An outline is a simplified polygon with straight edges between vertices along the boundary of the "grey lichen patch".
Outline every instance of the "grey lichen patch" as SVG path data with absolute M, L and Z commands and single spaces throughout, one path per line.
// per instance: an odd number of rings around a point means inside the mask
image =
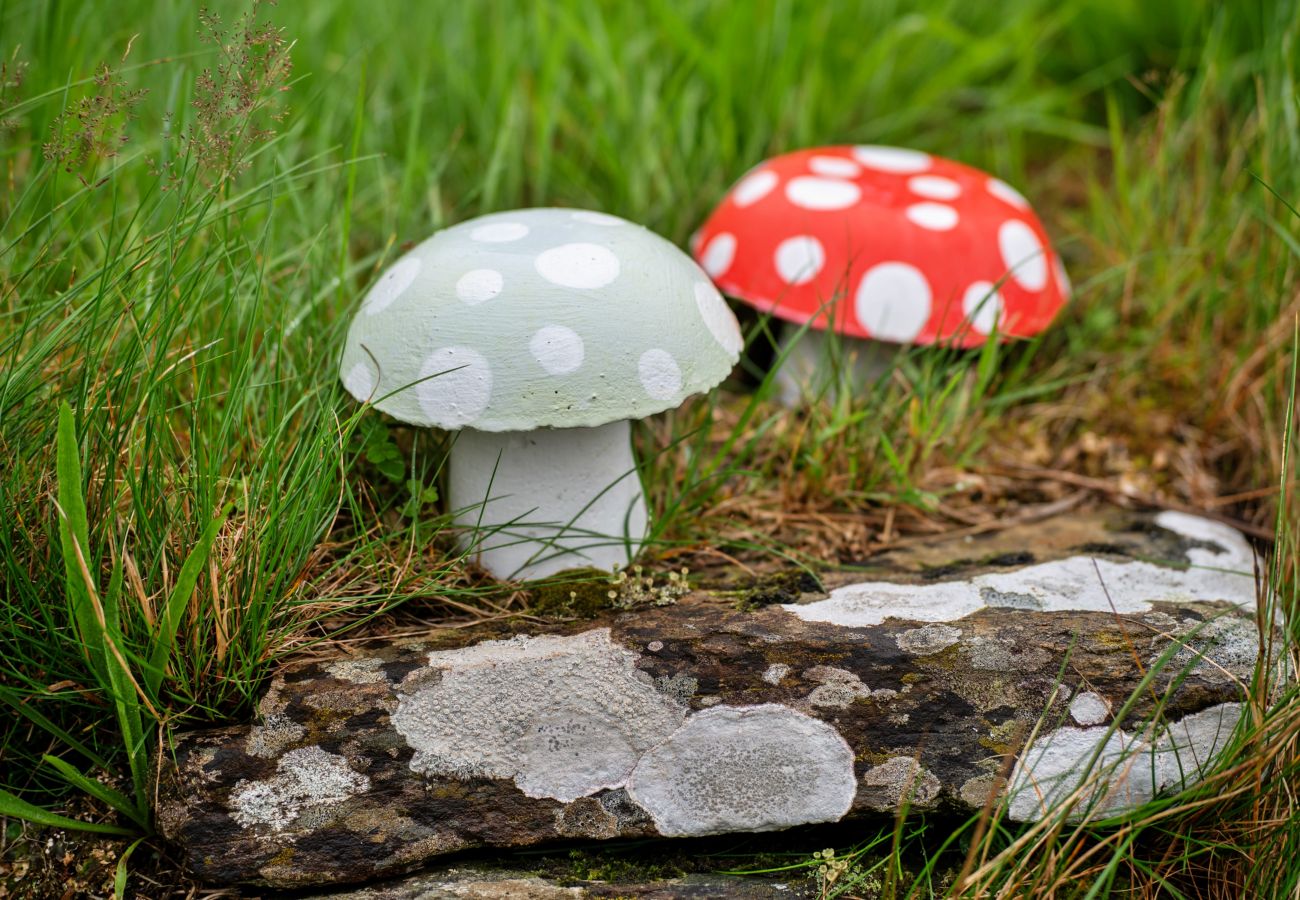
M 629 779 L 628 791 L 633 800 L 648 811 L 658 831 L 665 836 L 720 834 L 732 831 L 769 831 L 806 823 L 836 821 L 848 812 L 856 791 L 852 751 L 838 731 L 825 723 L 783 705 L 767 704 L 750 707 L 717 707 L 696 713 L 666 741 L 644 755 Z
M 941 652 L 959 641 L 962 636 L 962 630 L 956 627 L 940 624 L 932 624 L 902 632 L 895 638 L 899 649 L 917 656 L 926 656 Z
M 1260 641 L 1258 628 L 1252 620 L 1232 615 L 1222 615 L 1203 623 L 1188 621 L 1188 635 L 1180 641 L 1180 646 L 1165 663 L 1179 671 L 1186 670 L 1191 674 L 1200 674 L 1212 669 L 1216 671 L 1223 669 L 1234 672 L 1247 672 L 1254 667 L 1259 655 Z M 1158 665 L 1167 647 L 1166 641 L 1157 639 L 1153 644 L 1153 650 L 1147 662 L 1151 665 Z
M 1242 714 L 1243 704 L 1232 703 L 1217 705 L 1187 716 L 1170 725 L 1156 745 L 1157 766 L 1161 774 L 1161 786 L 1177 788 L 1196 781 L 1227 746 Z
M 960 799 L 968 806 L 975 809 L 981 809 L 991 799 L 995 799 L 1004 786 L 1003 781 L 999 776 L 993 773 L 989 773 L 973 777 L 963 782 L 958 791 Z
M 896 693 L 891 690 L 873 691 L 855 674 L 846 670 L 827 666 L 815 666 L 803 673 L 809 678 L 821 683 L 806 696 L 806 702 L 814 707 L 846 709 L 859 699 L 870 699 L 877 696 L 881 699 L 887 699 Z
M 835 588 L 827 599 L 807 604 L 786 604 L 782 608 L 806 620 L 859 628 L 881 624 L 888 618 L 926 622 L 954 622 L 985 607 L 1012 607 L 1044 612 L 1077 611 L 1113 611 L 1122 614 L 1148 612 L 1154 602 L 1225 601 L 1250 609 L 1255 603 L 1254 555 L 1241 534 L 1217 523 L 1195 517 L 1165 513 L 1155 519 L 1158 525 L 1195 541 L 1185 549 L 1185 559 L 1162 565 L 1144 561 L 1118 561 L 1081 555 L 1007 571 L 993 571 L 962 580 L 917 585 L 888 582 L 868 582 Z
M 698 689 L 698 679 L 682 673 L 671 676 L 662 676 L 654 679 L 655 689 L 682 705 L 687 705 Z
M 387 679 L 381 667 L 384 661 L 378 658 L 364 658 L 340 660 L 329 664 L 324 667 L 326 672 L 337 678 L 357 684 L 374 684 L 385 683 Z
M 1107 721 L 1111 713 L 1110 705 L 1105 698 L 1094 692 L 1080 692 L 1071 702 L 1069 707 L 1070 715 L 1078 725 L 1085 726 L 1101 725 Z
M 913 757 L 897 756 L 871 768 L 862 776 L 858 799 L 871 809 L 884 812 L 891 812 L 903 808 L 924 807 L 931 803 L 937 796 L 941 788 L 940 780 L 923 767 Z
M 251 727 L 244 744 L 245 752 L 252 756 L 263 758 L 272 758 L 280 755 L 291 745 L 301 740 L 306 735 L 306 729 L 283 714 L 278 713 L 266 717 L 262 723 Z
M 777 663 L 769 666 L 764 672 L 762 676 L 762 680 L 767 683 L 773 685 L 779 685 L 782 680 L 788 675 L 791 669 L 789 665 L 782 663 Z
M 1225 748 L 1241 714 L 1240 703 L 1220 704 L 1171 723 L 1153 743 L 1147 737 L 1104 726 L 1063 727 L 1037 738 L 1017 761 L 1008 792 L 1010 817 L 1022 821 L 1040 820 L 1069 802 L 1071 821 L 1129 810 L 1152 799 L 1159 791 L 1196 782 L 1215 762 L 1220 752 Z
M 231 792 L 229 805 L 232 818 L 243 827 L 267 826 L 274 831 L 283 831 L 302 814 L 326 812 L 351 797 L 369 790 L 370 782 L 367 776 L 353 770 L 345 758 L 328 752 L 316 745 L 288 751 L 278 760 L 276 776 L 260 781 L 240 781 Z
M 429 654 L 429 665 L 443 676 L 401 696 L 392 724 L 416 752 L 410 764 L 414 771 L 433 776 L 511 779 L 529 797 L 569 801 L 623 784 L 642 754 L 681 724 L 688 710 L 680 695 L 689 687 L 684 682 L 665 694 L 636 666 L 637 654 L 612 641 L 609 629 L 603 627 L 572 636 L 524 636 Z

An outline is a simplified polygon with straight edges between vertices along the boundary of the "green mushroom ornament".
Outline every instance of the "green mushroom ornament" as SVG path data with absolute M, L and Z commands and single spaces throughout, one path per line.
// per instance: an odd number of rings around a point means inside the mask
M 577 567 L 616 568 L 630 562 L 646 539 L 648 515 L 630 439 L 630 422 L 678 406 L 690 395 L 708 391 L 727 377 L 744 345 L 738 323 L 708 276 L 687 254 L 646 228 L 605 213 L 544 207 L 491 214 L 441 230 L 394 262 L 370 289 L 350 326 L 339 372 L 351 395 L 408 424 L 457 431 L 448 461 L 448 499 L 461 530 L 461 546 L 497 577 L 526 580 Z

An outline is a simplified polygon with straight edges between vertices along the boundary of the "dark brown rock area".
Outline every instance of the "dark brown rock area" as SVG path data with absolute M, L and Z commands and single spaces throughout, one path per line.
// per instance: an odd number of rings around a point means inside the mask
M 695 591 L 667 605 L 612 611 L 590 619 L 444 632 L 339 658 L 290 664 L 273 679 L 256 723 L 182 735 L 162 765 L 157 816 L 167 837 L 183 846 L 198 877 L 214 884 L 247 883 L 287 887 L 356 882 L 407 872 L 436 857 L 473 847 L 518 847 L 545 842 L 772 830 L 857 816 L 893 815 L 899 806 L 967 812 L 1007 793 L 1014 818 L 1034 819 L 1053 803 L 1083 754 L 1150 753 L 1145 778 L 1124 775 L 1093 793 L 1099 808 L 1117 809 L 1190 779 L 1189 756 L 1203 763 L 1224 742 L 1257 658 L 1249 548 L 1238 534 L 1213 522 L 1164 516 L 1085 517 L 890 553 L 862 571 L 820 573 L 829 594 L 790 593 L 757 603 L 736 592 Z M 1133 697 L 1144 672 L 1155 670 L 1153 684 Z

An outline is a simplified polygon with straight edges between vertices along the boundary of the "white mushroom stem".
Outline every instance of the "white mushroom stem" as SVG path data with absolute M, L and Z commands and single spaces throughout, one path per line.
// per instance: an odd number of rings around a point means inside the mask
M 775 376 L 779 399 L 787 408 L 796 408 L 823 397 L 833 400 L 841 389 L 858 394 L 886 375 L 897 362 L 897 358 L 904 345 L 836 335 L 826 330 L 807 329 L 801 333 L 799 326 L 787 322 L 782 327 L 778 350 L 784 358 Z
M 539 579 L 569 568 L 592 567 L 609 570 L 628 564 L 638 551 L 647 531 L 647 515 L 640 479 L 631 450 L 630 422 L 623 420 L 592 428 L 546 429 L 516 432 L 483 432 L 465 428 L 457 436 L 449 458 L 449 501 L 463 530 L 460 544 L 497 578 Z

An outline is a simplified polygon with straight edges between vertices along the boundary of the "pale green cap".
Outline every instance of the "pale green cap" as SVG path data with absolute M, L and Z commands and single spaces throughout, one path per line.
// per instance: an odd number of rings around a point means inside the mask
M 350 327 L 339 372 L 350 394 L 407 423 L 448 429 L 471 428 L 486 431 L 519 431 L 545 427 L 591 427 L 622 419 L 638 419 L 677 406 L 689 395 L 710 390 L 726 377 L 738 359 L 743 343 L 738 323 L 709 278 L 685 252 L 643 227 L 604 213 L 565 209 L 526 209 L 483 216 L 440 231 L 397 260 L 370 289 Z

